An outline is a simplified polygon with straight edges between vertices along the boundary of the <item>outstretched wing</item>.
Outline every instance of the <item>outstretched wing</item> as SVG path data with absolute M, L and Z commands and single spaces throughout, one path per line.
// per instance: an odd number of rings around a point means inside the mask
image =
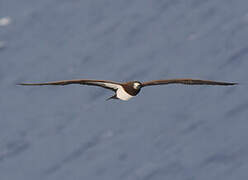
M 178 84 L 195 85 L 220 85 L 224 86 L 237 85 L 238 83 L 223 82 L 215 81 L 206 80 L 194 79 L 169 79 L 167 80 L 158 80 L 150 81 L 142 83 L 143 88 L 144 87 L 147 86 L 159 85 L 170 84 Z
M 109 89 L 115 91 L 121 86 L 120 83 L 110 81 L 102 80 L 93 80 L 83 79 L 80 79 L 76 80 L 67 80 L 57 81 L 42 83 L 21 83 L 17 85 L 31 86 L 35 86 L 52 85 L 63 85 L 61 86 L 72 84 L 78 84 L 85 85 L 98 86 Z

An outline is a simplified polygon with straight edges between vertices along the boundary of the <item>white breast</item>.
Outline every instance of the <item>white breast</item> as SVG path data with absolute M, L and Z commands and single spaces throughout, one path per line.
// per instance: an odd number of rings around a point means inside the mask
M 124 87 L 120 87 L 120 89 L 119 87 L 116 93 L 118 98 L 122 100 L 126 101 L 132 98 L 134 96 L 129 95 L 123 88 Z

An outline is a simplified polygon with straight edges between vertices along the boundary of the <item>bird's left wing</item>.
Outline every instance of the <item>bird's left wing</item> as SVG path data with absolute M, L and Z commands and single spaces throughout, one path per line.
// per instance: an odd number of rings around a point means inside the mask
M 158 80 L 150 81 L 142 83 L 142 85 L 143 87 L 148 86 L 158 85 L 173 84 L 178 84 L 195 85 L 220 85 L 225 86 L 236 85 L 239 83 L 227 82 L 212 81 L 208 80 L 192 79 L 169 79 L 167 80 Z
M 31 86 L 35 86 L 52 85 L 63 85 L 61 86 L 72 84 L 78 84 L 85 85 L 98 86 L 109 89 L 115 91 L 121 86 L 120 83 L 115 82 L 111 81 L 101 80 L 97 80 L 81 79 L 78 79 L 74 80 L 67 80 L 57 81 L 41 83 L 21 83 L 17 85 Z

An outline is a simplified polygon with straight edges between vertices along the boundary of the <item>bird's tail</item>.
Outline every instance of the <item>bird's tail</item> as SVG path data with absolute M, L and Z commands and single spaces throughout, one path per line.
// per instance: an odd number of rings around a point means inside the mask
M 116 95 L 115 93 L 115 95 L 110 97 L 105 100 L 107 101 L 113 99 L 118 99 Z

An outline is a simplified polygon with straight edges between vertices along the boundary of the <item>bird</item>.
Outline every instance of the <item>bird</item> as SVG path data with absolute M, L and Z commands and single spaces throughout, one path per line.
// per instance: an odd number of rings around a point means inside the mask
M 196 85 L 210 85 L 229 86 L 238 85 L 238 83 L 232 82 L 224 82 L 207 80 L 195 79 L 171 79 L 159 80 L 145 81 L 147 82 L 133 81 L 123 82 L 123 83 L 106 80 L 102 80 L 82 79 L 76 79 L 72 80 L 68 80 L 56 81 L 41 83 L 20 83 L 17 85 L 30 86 L 35 86 L 56 85 L 61 85 L 61 86 L 73 84 L 87 85 L 94 86 L 98 86 L 111 90 L 115 92 L 115 94 L 107 99 L 105 100 L 117 99 L 121 100 L 126 101 L 134 97 L 139 93 L 142 88 L 150 86 L 164 85 L 173 84 Z

